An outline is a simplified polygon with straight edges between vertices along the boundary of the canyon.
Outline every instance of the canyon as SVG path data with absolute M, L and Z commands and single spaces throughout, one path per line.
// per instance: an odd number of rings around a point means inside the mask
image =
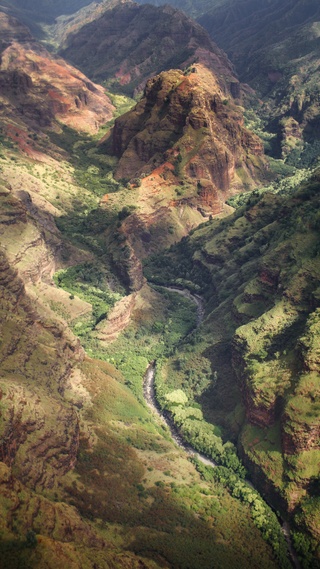
M 313 85 L 309 100 L 298 90 L 303 73 L 294 67 L 298 79 L 291 82 L 290 109 L 284 96 L 276 116 L 270 92 L 253 92 L 255 78 L 247 74 L 223 38 L 236 13 L 231 0 L 212 7 L 213 14 L 229 14 L 219 33 L 211 31 L 207 3 L 182 3 L 214 36 L 176 8 L 121 2 L 74 2 L 38 3 L 2 2 L 0 10 L 0 434 L 0 565 L 4 567 L 145 568 L 291 567 L 291 563 L 275 510 L 288 522 L 297 562 L 307 569 L 319 566 L 319 179 L 316 128 L 319 109 L 314 88 L 318 74 L 308 54 L 308 85 Z M 217 465 L 214 469 L 176 446 L 166 425 L 144 404 L 143 377 L 155 360 L 154 390 L 158 405 L 189 443 Z M 202 297 L 201 322 L 189 294 L 177 295 L 176 288 Z M 237 41 L 243 47 L 252 21 L 244 11 L 245 26 Z M 317 10 L 309 9 L 304 24 L 315 31 Z M 275 66 L 268 78 L 274 86 L 281 79 Z M 294 28 L 290 41 L 302 32 Z M 249 12 L 255 2 L 245 3 Z

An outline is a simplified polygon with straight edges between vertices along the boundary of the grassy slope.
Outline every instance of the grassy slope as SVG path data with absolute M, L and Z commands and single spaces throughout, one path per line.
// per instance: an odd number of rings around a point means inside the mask
M 4 321 L 2 337 L 8 339 L 2 347 L 3 390 L 1 428 L 6 430 L 9 416 L 30 424 L 34 417 L 46 417 L 46 442 L 57 430 L 57 436 L 75 431 L 67 416 L 79 418 L 80 442 L 75 468 L 57 476 L 53 467 L 52 485 L 35 486 L 32 477 L 24 476 L 26 456 L 34 458 L 34 445 L 40 450 L 32 472 L 42 471 L 42 454 L 36 439 L 42 435 L 41 419 L 35 434 L 26 430 L 26 436 L 18 444 L 19 452 L 2 462 L 0 563 L 15 569 L 20 566 L 55 567 L 68 565 L 91 569 L 97 561 L 100 567 L 136 567 L 142 559 L 146 566 L 215 567 L 235 565 L 270 568 L 276 566 L 270 547 L 264 542 L 252 521 L 249 507 L 232 498 L 220 484 L 202 481 L 194 467 L 170 441 L 167 432 L 141 403 L 142 375 L 148 360 L 163 354 L 187 332 L 193 320 L 182 299 L 179 305 L 154 293 L 141 301 L 132 326 L 114 345 L 99 347 L 92 331 L 86 337 L 91 354 L 114 362 L 122 372 L 116 371 L 112 363 L 87 359 L 74 365 L 72 355 L 55 366 L 55 355 L 60 348 L 50 331 L 36 336 L 29 332 L 35 317 L 40 327 L 46 311 L 51 330 L 67 321 L 71 324 L 90 313 L 93 290 L 84 291 L 84 300 L 77 298 L 78 290 L 73 289 L 75 298 L 41 282 L 35 273 L 35 282 L 27 283 L 30 296 L 15 314 L 18 333 L 13 330 L 11 321 Z M 65 144 L 64 162 L 52 158 L 40 163 L 21 156 L 15 144 L 3 136 L 1 165 L 5 179 L 11 177 L 13 193 L 18 191 L 22 179 L 33 200 L 49 217 L 41 217 L 37 208 L 26 210 L 4 185 L 1 195 L 1 241 L 23 277 L 36 267 L 49 243 L 56 243 L 59 254 L 55 266 L 83 265 L 83 258 L 87 259 L 94 281 L 93 287 L 108 295 L 117 290 L 123 293 L 117 278 L 111 274 L 108 253 L 104 246 L 104 230 L 117 222 L 117 212 L 109 219 L 96 208 L 99 197 L 105 190 L 104 182 L 109 168 L 88 140 L 75 140 L 71 132 L 66 130 L 67 139 L 49 134 L 56 145 Z M 58 465 L 66 454 L 58 439 L 52 441 L 55 451 L 53 465 Z M 47 381 L 47 364 L 48 360 L 56 375 L 64 378 L 59 391 L 55 374 Z M 49 231 L 52 221 L 51 214 L 58 217 L 62 235 Z M 3 296 L 2 309 L 6 315 L 13 310 L 11 300 Z M 51 143 L 41 138 L 34 142 L 42 153 L 46 145 L 52 152 Z M 19 415 L 21 403 L 21 392 L 27 397 L 28 405 L 23 415 Z M 36 245 L 44 220 L 46 225 L 43 245 Z M 108 192 L 119 185 L 107 177 Z M 75 144 L 78 152 L 69 163 L 68 156 Z M 22 246 L 29 250 L 28 255 L 16 257 Z M 3 352 L 7 344 L 14 348 L 13 356 Z M 18 359 L 20 373 L 13 378 L 13 366 L 16 371 Z M 53 419 L 60 415 L 61 430 Z M 71 364 L 74 371 L 70 376 L 65 372 Z M 32 345 L 33 337 L 38 338 L 36 347 Z
M 176 356 L 166 367 L 164 376 L 172 379 L 174 375 L 182 388 L 202 403 L 204 413 L 213 423 L 222 425 L 227 433 L 236 439 L 239 433 L 244 455 L 262 489 L 272 495 L 280 495 L 287 503 L 299 531 L 307 529 L 312 549 L 316 547 L 320 529 L 314 520 L 302 514 L 311 503 L 316 504 L 319 451 L 317 439 L 319 428 L 317 394 L 319 378 L 317 329 L 319 313 L 318 307 L 319 259 L 319 171 L 308 182 L 304 182 L 292 195 L 279 196 L 268 193 L 259 198 L 254 196 L 232 216 L 220 222 L 209 222 L 165 255 L 147 262 L 145 275 L 153 281 L 179 284 L 190 281 L 197 290 L 203 290 L 207 302 L 206 319 L 203 325 L 179 351 L 178 361 Z M 210 361 L 213 374 L 211 384 L 199 381 L 204 358 Z M 189 375 L 194 366 L 195 382 Z M 243 404 L 239 403 L 241 387 Z

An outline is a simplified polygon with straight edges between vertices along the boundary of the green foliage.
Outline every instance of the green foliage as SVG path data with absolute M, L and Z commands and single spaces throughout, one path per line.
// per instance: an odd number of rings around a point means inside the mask
M 120 292 L 113 291 L 109 285 L 110 281 L 113 282 L 113 278 L 101 263 L 90 263 L 88 262 L 68 268 L 59 270 L 54 276 L 55 283 L 62 288 L 84 300 L 90 303 L 92 306 L 93 322 L 89 324 L 93 327 L 102 319 L 106 317 L 110 309 L 122 296 Z M 80 326 L 76 324 L 75 328 L 80 334 Z M 84 332 L 82 329 L 81 336 Z
M 116 108 L 114 112 L 113 118 L 107 125 L 108 129 L 112 127 L 114 123 L 116 118 L 123 115 L 129 111 L 137 102 L 133 99 L 123 94 L 108 92 L 108 95 L 112 103 Z
M 196 322 L 195 305 L 188 300 L 174 293 L 166 292 L 163 296 L 163 305 L 157 319 L 146 323 L 132 324 L 116 340 L 103 349 L 92 331 L 92 323 L 80 322 L 80 326 L 75 325 L 75 332 L 81 336 L 84 345 L 89 354 L 111 363 L 117 367 L 122 373 L 126 382 L 139 401 L 143 401 L 143 393 L 142 389 L 143 379 L 149 362 L 167 357 L 187 334 L 194 328 Z M 108 302 L 108 290 L 105 294 Z M 98 304 L 101 297 L 98 295 Z
M 205 465 L 194 457 L 194 462 L 197 468 L 205 480 L 211 482 L 217 482 L 230 491 L 232 496 L 238 499 L 249 506 L 252 518 L 255 525 L 262 533 L 264 539 L 271 545 L 275 555 L 277 557 L 280 569 L 289 569 L 291 565 L 288 559 L 287 552 L 287 545 L 278 520 L 275 513 L 271 509 L 264 501 L 255 489 L 250 486 L 243 480 L 229 467 L 219 466 L 215 468 Z
M 12 139 L 7 136 L 3 133 L 2 129 L 0 127 L 0 151 L 1 153 L 5 151 L 5 149 L 12 149 L 16 148 L 16 144 L 12 141 Z
M 179 389 L 168 393 L 165 396 L 165 398 L 168 403 L 169 408 L 173 405 L 184 405 L 187 403 L 188 399 L 186 395 L 183 391 Z
M 203 293 L 211 283 L 210 272 L 202 265 L 196 265 L 193 261 L 193 250 L 190 246 L 190 242 L 187 238 L 183 238 L 180 242 L 170 248 L 168 252 L 155 254 L 148 257 L 144 262 L 144 274 L 149 281 L 159 285 L 174 285 L 183 288 L 187 288 L 193 292 Z
M 61 133 L 57 133 L 52 131 L 49 135 L 52 142 L 67 152 L 69 157 L 70 162 L 74 168 L 73 174 L 75 181 L 78 185 L 87 189 L 93 196 L 102 197 L 104 194 L 116 192 L 120 188 L 120 184 L 113 177 L 113 171 L 116 163 L 116 159 L 107 155 L 102 147 L 97 145 L 96 141 L 88 135 L 80 134 L 71 128 L 64 126 Z
M 301 565 L 303 569 L 319 569 L 320 563 L 315 557 L 316 549 L 317 551 L 318 544 L 304 533 L 293 531 L 292 533 L 293 545 L 295 550 L 298 554 Z
M 136 210 L 136 206 L 132 205 L 130 206 L 124 206 L 118 213 L 118 218 L 121 222 L 123 220 Z
M 277 174 L 277 179 L 268 185 L 250 192 L 246 192 L 233 196 L 227 200 L 228 204 L 237 209 L 245 206 L 246 208 L 252 206 L 260 201 L 259 200 L 265 192 L 271 192 L 275 194 L 286 195 L 290 195 L 297 191 L 297 187 L 300 183 L 309 179 L 312 174 L 312 171 L 306 168 L 302 169 L 293 169 L 289 167 L 281 160 L 269 159 L 270 165 L 274 173 Z
M 235 446 L 231 443 L 227 443 L 223 444 L 222 438 L 216 432 L 216 428 L 211 424 L 205 421 L 202 413 L 200 409 L 192 406 L 192 402 L 189 402 L 188 398 L 185 392 L 180 389 L 172 391 L 168 391 L 167 383 L 163 382 L 160 364 L 158 362 L 156 377 L 156 392 L 159 403 L 169 412 L 184 438 L 189 443 L 198 451 L 213 459 L 217 463 L 229 468 L 243 478 L 246 473 L 245 469 L 237 456 Z
M 76 242 L 85 243 L 90 248 L 94 248 L 100 250 L 101 244 L 100 234 L 104 232 L 107 228 L 113 227 L 116 223 L 117 216 L 116 212 L 96 207 L 96 204 L 92 204 L 91 208 L 79 206 L 77 202 L 75 202 L 73 211 L 56 219 L 56 223 L 61 232 Z
M 26 547 L 32 548 L 36 547 L 37 543 L 37 539 L 36 534 L 33 530 L 28 530 L 27 534 L 26 535 Z

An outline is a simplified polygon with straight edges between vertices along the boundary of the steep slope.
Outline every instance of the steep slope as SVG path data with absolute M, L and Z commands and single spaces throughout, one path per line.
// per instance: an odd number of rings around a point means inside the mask
M 233 189 L 242 189 L 241 177 L 237 173 L 237 168 L 245 170 L 248 183 L 260 174 L 255 169 L 255 159 L 258 167 L 262 151 L 260 140 L 244 127 L 241 111 L 235 104 L 222 79 L 202 65 L 195 65 L 186 72 L 176 70 L 162 73 L 148 82 L 142 99 L 135 108 L 116 120 L 112 133 L 112 150 L 120 159 L 116 173 L 118 177 L 128 177 L 139 176 L 143 170 L 148 173 L 163 164 L 163 156 L 177 164 L 177 168 L 190 180 L 204 179 L 218 190 L 227 192 Z M 259 164 L 263 166 L 262 158 Z
M 319 334 L 319 199 L 320 175 L 319 170 L 291 195 L 264 194 L 260 197 L 252 195 L 246 205 L 221 222 L 208 222 L 164 256 L 148 260 L 145 273 L 153 282 L 192 287 L 203 292 L 207 301 L 205 322 L 201 328 L 164 367 L 163 377 L 181 387 L 189 396 L 202 403 L 205 414 L 212 422 L 220 424 L 237 439 L 244 460 L 254 481 L 277 508 L 288 513 L 294 530 L 294 541 L 306 567 L 319 566 L 319 502 L 318 491 L 320 447 L 319 394 Z M 200 374 L 208 359 L 212 368 L 211 384 Z M 242 411 L 239 405 L 240 391 L 242 396 Z
M 1 258 L 0 275 L 1 345 L 1 445 L 0 449 L 1 487 L 1 532 L 0 561 L 2 566 L 18 567 L 20 562 L 35 563 L 40 551 L 34 552 L 37 541 L 35 532 L 39 534 L 39 544 L 43 558 L 48 560 L 54 554 L 56 563 L 77 556 L 75 549 L 84 543 L 87 550 L 102 546 L 103 541 L 71 507 L 43 496 L 43 492 L 58 487 L 62 479 L 74 466 L 79 448 L 80 434 L 80 420 L 78 409 L 70 399 L 82 405 L 90 402 L 89 392 L 78 387 L 81 380 L 80 366 L 85 356 L 79 342 L 61 322 L 57 321 L 52 313 L 27 295 L 23 282 L 13 267 L 20 262 L 13 263 L 12 250 L 6 255 L 3 248 L 12 243 L 13 231 L 24 233 L 33 231 L 25 206 L 11 194 L 10 190 L 1 184 L 0 206 Z M 70 400 L 64 396 L 68 388 Z
M 182 13 L 168 6 L 159 8 L 149 5 L 140 6 L 130 2 L 126 2 L 106 12 L 99 18 L 68 37 L 67 47 L 60 52 L 62 56 L 80 68 L 94 80 L 105 81 L 116 89 L 132 94 L 136 90 L 141 90 L 149 77 L 164 70 L 178 67 L 182 68 L 195 61 L 206 63 L 209 68 L 225 76 L 227 83 L 231 79 L 236 82 L 229 62 L 223 53 L 210 38 L 203 28 Z
M 58 123 L 73 127 L 80 131 L 89 132 L 97 132 L 100 126 L 111 118 L 114 108 L 110 100 L 104 93 L 103 88 L 94 84 L 80 72 L 76 70 L 61 59 L 52 56 L 49 52 L 33 39 L 27 28 L 14 18 L 0 11 L 0 27 L 1 35 L 0 50 L 1 54 L 0 75 L 1 97 L 2 106 L 1 113 L 1 120 L 7 124 L 7 129 L 14 129 L 15 120 L 21 121 L 37 131 L 41 128 L 48 127 Z M 27 146 L 28 131 L 21 132 L 24 146 Z M 16 124 L 18 133 L 20 127 Z
M 194 467 L 168 437 L 168 433 L 123 382 L 133 386 L 135 377 L 137 393 L 142 391 L 142 376 L 148 361 L 165 340 L 165 334 L 154 333 L 156 323 L 167 315 L 174 318 L 176 307 L 155 292 L 145 290 L 137 303 L 134 314 L 134 329 L 139 329 L 142 321 L 148 328 L 148 346 L 144 357 L 134 356 L 128 338 L 122 338 L 122 348 L 107 345 L 104 357 L 111 355 L 127 363 L 126 378 L 109 363 L 90 359 L 66 325 L 65 315 L 58 317 L 48 303 L 41 303 L 41 280 L 50 279 L 50 269 L 44 271 L 33 285 L 24 286 L 24 261 L 13 254 L 14 243 L 19 248 L 23 235 L 40 229 L 22 202 L 1 181 L 0 202 L 1 260 L 0 264 L 1 366 L 0 390 L 1 396 L 0 431 L 0 503 L 1 521 L 0 566 L 16 569 L 22 566 L 52 569 L 69 565 L 75 569 L 113 568 L 144 569 L 175 566 L 210 569 L 238 563 L 269 569 L 277 568 L 270 547 L 264 543 L 259 532 L 252 522 L 249 508 L 240 504 L 223 490 L 202 482 Z M 250 537 L 254 536 L 254 549 L 250 543 Z
M 140 288 L 143 281 L 139 259 L 176 241 L 211 215 L 223 214 L 226 209 L 225 202 L 229 196 L 242 190 L 256 187 L 267 173 L 261 141 L 244 127 L 241 111 L 226 89 L 224 77 L 221 81 L 204 66 L 196 64 L 187 72 L 176 70 L 164 72 L 147 82 L 143 98 L 132 110 L 116 120 L 113 128 L 100 143 L 100 149 L 113 154 L 118 158 L 115 173 L 116 179 L 127 186 L 118 192 L 106 195 L 101 206 L 108 212 L 118 209 L 118 229 L 109 233 L 119 264 L 119 251 L 123 250 L 132 289 Z M 127 243 L 120 248 L 116 246 L 115 239 L 120 243 L 126 239 Z
M 227 53 L 235 65 L 242 81 L 248 82 L 269 102 L 265 110 L 265 116 L 270 125 L 271 130 L 278 135 L 278 143 L 273 150 L 279 156 L 286 158 L 291 155 L 290 162 L 299 165 L 300 155 L 302 165 L 309 165 L 318 155 L 319 89 L 319 76 L 318 71 L 320 56 L 318 25 L 320 14 L 319 3 L 315 0 L 274 0 L 263 5 L 257 0 L 229 0 L 218 4 L 210 11 L 198 19 L 210 33 L 214 39 Z
M 313 0 L 306 2 L 302 0 L 273 0 L 266 5 L 262 5 L 256 0 L 226 0 L 212 7 L 212 13 L 208 12 L 199 20 L 206 24 L 205 26 L 216 39 L 222 47 L 236 59 L 242 75 L 247 79 L 253 80 L 261 63 L 262 53 L 265 57 L 270 48 L 273 52 L 270 56 L 270 61 L 276 57 L 276 49 L 280 49 L 280 57 L 286 45 L 288 50 L 287 55 L 295 59 L 301 50 L 301 45 L 295 45 L 293 39 L 296 33 L 304 30 L 305 26 L 317 21 L 319 14 L 319 4 Z M 261 76 L 266 77 L 269 70 L 265 66 L 260 70 Z M 288 43 L 291 39 L 293 49 L 290 55 Z M 304 49 L 308 50 L 309 45 L 305 44 Z M 253 61 L 256 54 L 257 59 Z
M 277 566 L 270 546 L 266 544 L 252 521 L 249 507 L 241 505 L 224 490 L 202 482 L 194 467 L 168 438 L 168 434 L 142 403 L 142 377 L 148 363 L 165 344 L 168 350 L 190 327 L 190 306 L 180 307 L 148 288 L 124 300 L 134 329 L 119 338 L 120 345 L 112 346 L 106 337 L 104 321 L 95 329 L 97 319 L 94 295 L 96 290 L 103 319 L 111 304 L 102 301 L 111 298 L 116 277 L 107 273 L 108 251 L 103 233 L 111 222 L 90 195 L 95 177 L 90 178 L 89 188 L 77 187 L 73 166 L 66 162 L 66 152 L 56 146 L 59 161 L 44 154 L 33 156 L 20 153 L 3 138 L 1 142 L 1 174 L 7 181 L 0 184 L 0 230 L 1 252 L 0 301 L 1 321 L 0 500 L 1 523 L 0 566 L 16 569 L 22 566 L 56 569 L 68 565 L 76 569 L 100 567 L 154 568 L 176 566 L 212 569 L 212 558 L 217 567 L 236 564 L 240 559 L 243 567 L 254 560 L 254 566 L 273 569 Z M 75 205 L 83 227 L 81 239 L 72 244 L 57 229 L 54 219 Z M 106 360 L 114 360 L 125 375 L 106 362 L 89 359 L 68 326 L 72 327 L 87 344 L 88 350 Z M 63 269 L 58 276 L 71 275 L 73 290 L 69 293 L 53 285 L 52 274 L 59 268 Z M 129 339 L 139 333 L 145 346 L 143 356 Z M 172 317 L 174 334 L 158 330 Z M 116 337 L 121 331 L 115 317 L 108 322 L 117 326 Z M 77 153 L 81 152 L 80 139 L 75 136 Z M 103 335 L 103 348 L 96 341 Z M 56 144 L 65 138 L 55 135 Z M 252 534 L 255 538 L 253 548 L 250 541 Z
M 1 182 L 0 201 L 1 260 L 0 264 L 1 362 L 0 468 L 1 522 L 0 566 L 15 569 L 22 566 L 54 568 L 68 564 L 77 569 L 85 567 L 92 569 L 99 563 L 99 567 L 155 567 L 154 563 L 145 562 L 133 553 L 119 550 L 92 520 L 89 513 L 90 505 L 75 508 L 74 492 L 91 493 L 93 482 L 85 479 L 79 491 L 76 480 L 82 473 L 75 473 L 75 466 L 78 462 L 80 450 L 92 464 L 96 444 L 106 446 L 94 432 L 100 421 L 90 411 L 101 389 L 110 392 L 108 404 L 112 405 L 113 398 L 123 401 L 137 413 L 143 413 L 134 399 L 121 385 L 121 376 L 111 367 L 85 359 L 84 351 L 63 320 L 58 318 L 47 304 L 42 305 L 39 298 L 41 279 L 50 279 L 50 269 L 38 276 L 37 287 L 27 293 L 22 280 L 12 266 L 17 265 L 20 274 L 24 277 L 23 261 L 12 256 L 12 237 L 38 230 L 22 202 L 12 196 L 12 192 Z M 122 448 L 130 465 L 131 478 L 139 481 L 144 467 L 133 450 L 115 436 L 104 432 L 110 447 Z M 113 460 L 112 475 L 122 476 L 123 464 L 117 465 Z M 110 460 L 109 451 L 103 468 L 105 474 Z M 10 250 L 8 256 L 4 253 L 3 246 Z M 16 238 L 16 247 L 23 244 Z M 132 488 L 127 482 L 126 493 Z M 43 247 L 51 245 L 44 240 Z M 35 258 L 36 252 L 35 246 L 32 252 Z M 108 491 L 102 497 L 107 500 Z M 136 501 L 131 491 L 131 499 Z
M 71 14 L 90 4 L 90 0 L 58 0 L 53 3 L 49 0 L 2 0 L 1 5 L 11 11 L 17 14 L 22 21 L 41 22 L 51 22 L 58 16 L 62 14 Z
M 85 25 L 97 19 L 106 11 L 112 8 L 118 4 L 124 3 L 130 0 L 99 0 L 101 1 L 91 3 L 77 11 L 69 15 L 62 15 L 57 17 L 54 24 L 50 26 L 45 26 L 46 36 L 48 40 L 48 35 L 56 48 L 63 48 L 67 42 L 68 34 L 74 34 Z

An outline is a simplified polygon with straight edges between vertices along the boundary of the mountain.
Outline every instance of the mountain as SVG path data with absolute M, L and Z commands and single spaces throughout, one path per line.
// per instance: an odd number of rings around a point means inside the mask
M 256 0 L 237 1 L 231 0 L 214 6 L 212 10 L 200 17 L 199 21 L 210 33 L 214 39 L 227 53 L 235 65 L 242 81 L 247 82 L 265 99 L 266 107 L 262 114 L 271 131 L 277 135 L 274 151 L 276 155 L 286 158 L 294 165 L 309 166 L 317 158 L 319 143 L 318 129 L 319 113 L 318 67 L 320 58 L 320 47 L 318 35 L 318 23 L 320 15 L 319 3 L 315 1 L 275 0 L 262 5 Z
M 134 290 L 141 287 L 143 280 L 142 272 L 138 268 L 142 258 L 167 246 L 186 235 L 194 227 L 210 216 L 224 213 L 227 208 L 224 203 L 229 196 L 260 184 L 269 174 L 260 139 L 245 128 L 241 111 L 226 88 L 224 79 L 218 81 L 211 71 L 202 65 L 196 64 L 187 72 L 176 70 L 164 72 L 148 81 L 141 101 L 130 111 L 116 119 L 114 126 L 99 144 L 100 150 L 116 156 L 115 179 L 127 186 L 120 192 L 106 196 L 107 200 L 102 207 L 109 211 L 115 207 L 128 206 L 120 218 L 118 231 L 123 239 L 127 238 L 127 266 L 130 288 Z M 113 241 L 116 235 L 111 231 L 110 237 Z M 117 262 L 119 265 L 119 252 L 117 252 Z
M 150 362 L 165 356 L 194 328 L 196 318 L 193 304 L 171 292 L 164 295 L 148 286 L 142 274 L 140 257 L 133 257 L 124 227 L 130 220 L 131 207 L 141 200 L 133 184 L 113 178 L 119 158 L 107 153 L 107 140 L 99 143 L 98 128 L 112 116 L 113 108 L 103 90 L 69 65 L 48 53 L 17 20 L 7 14 L 1 15 L 0 216 L 0 355 L 1 367 L 0 390 L 0 566 L 15 569 L 23 566 L 54 569 L 67 566 L 82 569 L 188 567 L 256 566 L 273 569 L 278 566 L 275 550 L 255 521 L 252 507 L 239 501 L 217 482 L 203 479 L 195 465 L 173 441 L 165 424 L 145 406 L 141 381 Z M 230 140 L 261 143 L 244 130 L 224 79 L 220 83 L 199 67 L 197 71 L 199 86 L 189 96 L 197 102 L 200 123 L 211 112 L 201 102 L 201 89 L 214 87 L 219 122 L 226 107 L 230 125 Z M 159 209 L 149 195 L 143 205 L 157 214 Z M 249 490 L 254 505 L 263 503 L 256 492 Z M 130 278 L 135 268 L 137 286 L 130 291 Z M 177 239 L 180 229 L 173 225 L 169 239 Z M 275 539 L 281 551 L 286 550 L 281 536 Z M 182 81 L 189 76 L 175 71 L 170 80 L 177 74 Z M 174 222 L 183 217 L 182 204 Z M 196 224 L 204 216 L 195 210 Z M 269 512 L 278 533 L 280 527 Z M 195 105 L 192 126 L 196 127 Z M 167 238 L 164 228 L 163 247 Z
M 97 19 L 106 11 L 119 4 L 127 2 L 127 0 L 104 0 L 102 1 L 92 2 L 79 10 L 71 14 L 58 16 L 55 21 L 51 26 L 46 26 L 47 39 L 50 38 L 55 48 L 63 48 L 67 42 L 67 38 L 69 34 L 74 34 L 85 25 Z
M 67 37 L 67 46 L 59 52 L 66 59 L 74 64 L 95 81 L 105 81 L 108 86 L 131 95 L 135 91 L 141 91 L 148 78 L 164 70 L 175 68 L 183 68 L 196 61 L 201 62 L 217 73 L 221 73 L 236 81 L 230 64 L 224 54 L 214 43 L 204 29 L 182 13 L 167 6 L 158 8 L 148 4 L 142 6 L 129 2 L 124 2 L 105 13 L 99 18 Z
M 141 14 L 150 15 L 149 24 L 172 22 L 171 32 L 200 58 L 182 69 L 161 70 L 152 78 L 142 72 L 145 53 L 137 63 L 145 84 L 142 99 L 128 112 L 111 120 L 114 109 L 104 90 L 63 60 L 51 54 L 7 10 L 1 15 L 0 200 L 0 400 L 0 566 L 16 569 L 20 567 L 129 568 L 218 569 L 222 567 L 290 568 L 285 533 L 296 565 L 309 569 L 319 568 L 319 323 L 319 172 L 295 172 L 291 179 L 275 180 L 272 170 L 289 172 L 283 161 L 266 160 L 260 139 L 244 126 L 257 112 L 244 106 L 257 101 L 251 89 L 240 84 L 227 57 L 214 45 L 203 30 L 172 8 L 140 7 L 129 2 L 102 13 L 107 3 L 96 4 L 63 21 L 60 37 L 72 39 L 97 28 L 114 13 L 137 14 L 136 39 L 141 42 Z M 163 419 L 146 404 L 144 381 L 146 372 L 154 374 L 154 396 Z M 190 446 L 207 457 L 186 453 L 172 440 L 172 421 Z M 118 113 L 131 103 L 124 96 L 111 95 Z M 126 28 L 116 43 L 125 59 Z M 130 19 L 128 43 L 132 51 L 133 31 Z M 128 84 L 130 94 L 139 81 L 133 70 L 134 82 Z M 153 36 L 145 26 L 147 49 Z M 282 530 L 278 519 L 287 520 Z
M 36 131 L 41 127 L 49 127 L 58 122 L 88 132 L 96 132 L 102 124 L 111 119 L 114 107 L 104 92 L 102 87 L 94 84 L 80 72 L 60 59 L 52 55 L 40 44 L 35 41 L 26 27 L 21 24 L 14 18 L 0 11 L 0 26 L 1 34 L 0 51 L 1 57 L 0 78 L 3 119 L 10 136 L 22 139 L 21 143 L 27 151 L 28 133 L 25 127 L 21 133 L 17 124 L 17 133 L 11 133 L 15 119 L 17 119 Z
M 179 170 L 180 178 L 185 175 L 186 182 L 193 183 L 202 179 L 212 185 L 213 191 L 227 192 L 241 190 L 245 181 L 249 187 L 251 178 L 259 177 L 259 166 L 263 170 L 262 145 L 258 138 L 244 127 L 241 112 L 226 88 L 224 81 L 219 80 L 203 65 L 195 64 L 187 73 L 177 70 L 165 72 L 149 80 L 144 91 L 144 96 L 134 109 L 116 120 L 112 133 L 112 151 L 120 159 L 115 173 L 118 178 L 137 177 L 143 172 L 151 174 L 154 169 L 164 164 L 164 159 Z
M 260 77 L 267 77 L 266 73 L 271 72 L 270 65 L 272 61 L 279 64 L 283 63 L 282 59 L 285 55 L 293 60 L 306 54 L 301 52 L 303 46 L 294 44 L 296 36 L 303 34 L 307 41 L 304 46 L 304 50 L 308 53 L 313 41 L 312 37 L 307 38 L 307 30 L 319 17 L 319 4 L 313 0 L 306 2 L 302 0 L 273 0 L 266 5 L 262 5 L 256 0 L 227 0 L 214 6 L 200 19 L 216 40 L 238 64 L 239 71 L 244 80 L 254 80 L 258 69 L 262 61 L 261 57 L 266 57 L 268 51 L 271 51 L 267 69 L 264 65 L 260 71 Z M 265 86 L 265 80 L 260 88 Z M 310 42 L 310 46 L 308 46 L 308 38 Z M 276 49 L 280 50 L 278 55 Z
M 2 8 L 8 9 L 19 15 L 23 21 L 27 19 L 32 22 L 51 22 L 58 16 L 62 14 L 71 14 L 90 4 L 90 0 L 58 0 L 53 3 L 49 0 L 2 0 L 1 5 Z
M 301 168 L 312 166 L 316 164 L 319 151 L 319 110 L 318 69 L 320 54 L 318 33 L 319 5 L 316 0 L 272 0 L 267 3 L 262 3 L 257 0 L 217 0 L 213 2 L 195 2 L 184 0 L 172 0 L 171 5 L 184 11 L 193 17 L 209 32 L 212 38 L 229 56 L 241 81 L 250 84 L 256 91 L 263 103 L 256 101 L 254 107 L 261 121 L 271 136 L 266 145 L 269 153 L 277 158 L 283 158 L 291 165 Z
M 163 389 L 168 376 L 196 401 L 202 403 L 206 416 L 214 423 L 222 424 L 228 433 L 238 441 L 240 452 L 254 482 L 278 509 L 290 517 L 295 545 L 301 557 L 309 556 L 305 566 L 319 566 L 319 438 L 320 430 L 319 407 L 319 287 L 320 268 L 319 259 L 319 201 L 320 173 L 318 169 L 307 182 L 289 192 L 278 194 L 265 192 L 260 195 L 254 194 L 230 216 L 221 221 L 207 222 L 163 255 L 158 254 L 146 261 L 145 276 L 154 283 L 187 287 L 202 292 L 206 300 L 205 319 L 202 325 L 161 368 L 158 390 Z M 210 364 L 215 380 L 207 386 L 201 377 L 201 367 L 205 367 L 205 362 Z M 188 432 L 189 427 L 181 417 L 179 426 Z

